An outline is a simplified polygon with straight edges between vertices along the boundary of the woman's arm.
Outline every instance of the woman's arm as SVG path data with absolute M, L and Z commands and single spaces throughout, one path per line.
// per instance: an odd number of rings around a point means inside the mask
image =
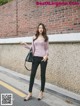
M 42 61 L 46 61 L 48 59 L 49 53 L 49 42 L 47 42 L 49 41 L 45 42 L 45 49 L 46 53 L 45 56 L 44 56 Z
M 49 54 L 49 41 L 47 41 L 45 45 L 45 49 L 47 57 Z
M 30 49 L 32 48 L 32 50 L 34 46 L 33 41 L 36 37 L 34 35 L 32 39 L 32 44 L 30 45 L 25 42 L 20 42 L 20 44 L 24 45 L 25 48 Z
M 29 45 L 25 42 L 20 42 L 20 44 L 24 45 L 25 48 L 30 49 L 31 49 L 32 45 Z
M 30 49 L 32 48 L 32 44 L 30 45 L 26 43 L 24 44 L 25 48 Z

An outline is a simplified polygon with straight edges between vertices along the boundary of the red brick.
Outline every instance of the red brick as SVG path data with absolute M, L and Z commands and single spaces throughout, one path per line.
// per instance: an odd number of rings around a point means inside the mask
M 48 30 L 48 34 L 63 33 L 67 33 L 80 32 L 80 24 L 75 24 L 75 22 L 80 23 L 80 6 L 61 6 L 57 7 L 53 6 L 38 6 L 36 5 L 36 1 L 32 0 L 31 1 L 29 0 L 25 1 L 27 0 L 19 0 L 17 7 L 18 6 L 16 9 L 16 0 L 13 0 L 13 1 L 5 5 L 1 6 L 0 7 L 0 37 L 9 37 L 26 36 L 33 36 L 31 35 L 35 34 L 36 29 L 37 25 L 41 22 L 45 24 Z M 18 30 L 18 34 L 17 36 L 17 32 Z M 66 2 L 68 1 L 66 0 L 65 0 Z M 43 0 L 45 1 L 47 0 Z M 69 1 L 71 0 L 67 0 Z M 17 13 L 19 14 L 16 14 Z

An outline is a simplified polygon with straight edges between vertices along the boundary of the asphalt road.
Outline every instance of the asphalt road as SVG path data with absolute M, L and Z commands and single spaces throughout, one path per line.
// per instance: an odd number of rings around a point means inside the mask
M 4 95 L 4 97 L 0 96 L 0 106 L 6 106 L 7 103 L 9 103 L 9 98 L 8 98 L 8 94 L 10 94 L 14 96 L 10 98 L 12 98 L 12 106 L 50 106 L 44 102 L 42 101 L 38 101 L 36 98 L 33 97 L 31 100 L 28 101 L 25 101 L 23 100 L 23 97 L 20 96 L 5 87 L 1 85 L 0 85 L 0 94 Z M 3 104 L 5 104 L 5 105 L 1 105 L 2 102 L 1 101 L 1 97 L 4 98 L 2 99 L 3 100 Z M 5 103 L 5 99 L 6 99 L 6 103 Z M 8 102 L 7 102 L 7 99 L 8 99 Z M 10 106 L 10 105 L 7 105 L 7 106 Z M 18 89 L 17 90 L 18 90 Z M 6 96 L 5 95 L 6 95 Z M 4 100 L 3 99 L 4 99 Z

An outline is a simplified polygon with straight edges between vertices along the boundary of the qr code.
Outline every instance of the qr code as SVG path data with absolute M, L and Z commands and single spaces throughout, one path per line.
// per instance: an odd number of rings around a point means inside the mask
M 1 96 L 1 105 L 13 105 L 13 94 L 9 93 L 2 93 Z

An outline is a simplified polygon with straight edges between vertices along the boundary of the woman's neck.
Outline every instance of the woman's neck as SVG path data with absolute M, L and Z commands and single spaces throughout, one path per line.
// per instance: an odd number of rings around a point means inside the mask
M 38 35 L 42 37 L 42 34 L 40 34 Z

